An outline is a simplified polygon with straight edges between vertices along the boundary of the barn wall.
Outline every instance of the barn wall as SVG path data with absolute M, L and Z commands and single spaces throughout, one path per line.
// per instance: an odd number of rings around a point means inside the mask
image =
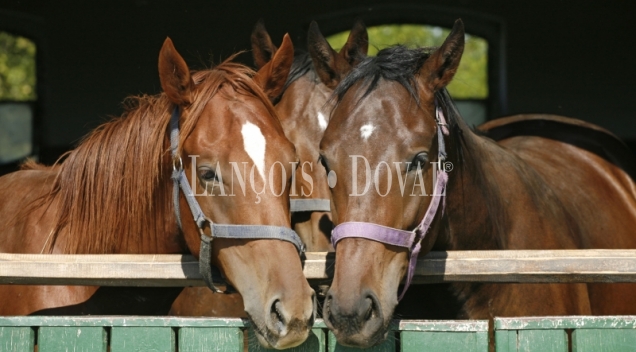
M 43 140 L 45 148 L 55 151 L 69 147 L 88 131 L 109 116 L 121 114 L 121 102 L 126 95 L 159 92 L 160 88 L 157 72 L 157 54 L 165 37 L 170 35 L 178 49 L 192 67 L 200 67 L 236 51 L 249 48 L 249 36 L 255 22 L 262 17 L 276 42 L 289 30 L 295 43 L 303 43 L 306 27 L 310 20 L 354 8 L 372 10 L 374 6 L 365 1 L 308 0 L 302 1 L 177 1 L 155 0 L 115 1 L 5 1 L 0 2 L 0 13 L 9 14 L 15 12 L 35 18 L 38 22 L 37 37 L 43 60 L 42 66 Z M 413 1 L 409 3 L 436 7 L 459 14 L 474 13 L 500 19 L 505 26 L 507 70 L 507 113 L 552 113 L 576 117 L 599 124 L 628 139 L 636 139 L 636 66 L 633 61 L 636 25 L 632 18 L 636 12 L 636 3 L 625 1 L 586 2 L 546 1 L 494 1 L 451 0 L 447 1 Z M 252 61 L 248 53 L 241 58 L 246 64 Z

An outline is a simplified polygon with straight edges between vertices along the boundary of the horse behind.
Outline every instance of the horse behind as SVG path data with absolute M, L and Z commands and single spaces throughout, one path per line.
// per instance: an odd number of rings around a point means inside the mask
M 398 299 L 398 288 L 404 277 L 408 287 L 416 254 L 436 250 L 556 249 L 636 249 L 636 185 L 625 170 L 634 170 L 634 160 L 616 138 L 601 128 L 572 119 L 550 116 L 518 116 L 489 123 L 478 131 L 471 130 L 461 118 L 445 88 L 454 76 L 463 52 L 464 42 L 463 24 L 459 20 L 439 49 L 394 47 L 380 51 L 376 58 L 366 58 L 339 84 L 334 93 L 337 101 L 321 143 L 321 156 L 328 169 L 338 174 L 338 183 L 332 190 L 332 217 L 336 226 L 332 235 L 336 248 L 335 278 L 326 298 L 323 317 L 341 344 L 366 348 L 384 340 Z M 497 284 L 455 283 L 451 293 L 460 306 L 458 318 L 487 319 L 497 316 L 522 316 L 600 314 L 636 314 L 636 284 Z M 516 123 L 533 121 L 540 133 L 510 126 Z M 610 141 L 599 147 L 598 140 Z
M 254 71 L 228 60 L 211 69 L 192 72 L 167 38 L 159 54 L 159 71 L 163 94 L 130 98 L 128 110 L 122 117 L 106 123 L 94 131 L 57 166 L 47 167 L 30 163 L 22 170 L 0 178 L 0 219 L 6 226 L 1 234 L 0 251 L 11 253 L 107 254 L 127 253 L 150 254 L 191 253 L 198 256 L 202 236 L 212 236 L 211 229 L 218 224 L 266 225 L 290 228 L 289 184 L 296 155 L 293 145 L 287 140 L 267 95 L 270 89 L 279 89 L 285 82 L 269 72 L 257 72 L 258 82 L 253 79 Z M 301 344 L 307 337 L 314 320 L 314 295 L 303 275 L 298 251 L 292 243 L 275 239 L 244 239 L 216 238 L 211 249 L 211 264 L 219 268 L 229 284 L 236 288 L 244 298 L 246 311 L 261 345 L 271 348 L 287 348 Z M 56 314 L 110 314 L 101 305 L 87 304 L 98 287 L 0 285 L 0 315 L 45 314 L 56 307 Z M 181 167 L 208 224 L 198 229 L 183 191 L 179 193 L 179 218 L 174 212 L 172 171 Z M 176 109 L 179 134 L 170 146 L 170 119 Z M 237 189 L 236 177 L 241 177 L 247 185 Z

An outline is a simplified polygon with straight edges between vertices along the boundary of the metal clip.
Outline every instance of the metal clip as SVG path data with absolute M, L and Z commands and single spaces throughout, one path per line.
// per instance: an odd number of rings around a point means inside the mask
M 438 158 L 437 167 L 438 171 L 444 171 L 442 167 L 443 162 L 444 164 L 445 158 L 445 157 L 441 155 L 440 154 Z
M 173 158 L 173 164 L 172 162 L 173 170 L 173 171 L 182 170 L 183 170 L 183 163 L 181 158 L 180 156 L 177 158 Z M 177 161 L 178 163 L 178 169 L 177 166 Z

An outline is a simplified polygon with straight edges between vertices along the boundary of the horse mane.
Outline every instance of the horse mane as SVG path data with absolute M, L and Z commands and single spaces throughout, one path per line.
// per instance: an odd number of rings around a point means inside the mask
M 314 78 L 318 78 L 317 77 L 313 64 L 313 62 L 308 52 L 300 50 L 295 50 L 294 57 L 290 71 L 286 82 L 283 91 L 284 91 L 294 82 L 302 77 L 307 74 L 313 74 Z
M 58 173 L 52 187 L 52 191 L 41 199 L 40 205 L 57 200 L 59 205 L 50 243 L 50 252 L 61 234 L 65 232 L 65 253 L 101 254 L 124 253 L 142 249 L 150 253 L 157 253 L 169 234 L 178 234 L 171 196 L 172 184 L 170 180 L 171 163 L 169 154 L 168 131 L 169 120 L 174 107 L 165 94 L 132 96 L 124 100 L 125 111 L 123 115 L 100 126 L 83 139 L 77 148 L 67 154 L 65 160 L 56 166 Z M 192 131 L 208 101 L 227 83 L 237 91 L 257 96 L 275 117 L 274 108 L 262 91 L 251 78 L 254 73 L 251 69 L 231 61 L 235 55 L 213 68 L 195 72 L 192 76 L 196 86 L 193 95 L 192 104 L 181 111 L 181 130 L 179 147 Z
M 483 150 L 479 141 L 482 137 L 466 124 L 457 109 L 455 104 L 447 90 L 443 88 L 435 92 L 435 97 L 445 114 L 450 133 L 447 153 L 458 160 L 451 160 L 456 167 L 453 172 L 463 179 L 467 175 L 471 175 L 479 185 L 484 185 L 477 190 L 482 193 L 486 202 L 485 206 L 491 219 L 487 223 L 487 229 L 483 229 L 485 238 L 480 239 L 485 247 L 492 249 L 502 247 L 501 239 L 505 237 L 509 222 L 505 206 L 501 198 L 498 185 L 491 183 L 488 173 L 479 163 L 488 151 Z M 376 57 L 367 57 L 362 61 L 338 84 L 331 97 L 337 104 L 341 102 L 345 94 L 355 85 L 361 82 L 360 89 L 365 89 L 355 104 L 358 104 L 373 91 L 377 89 L 381 79 L 396 82 L 403 86 L 414 101 L 420 106 L 419 86 L 416 79 L 423 64 L 437 48 L 433 47 L 409 48 L 403 45 L 397 45 L 379 51 Z M 463 198 L 468 197 L 468 191 L 462 183 L 459 191 Z M 451 246 L 461 245 L 457 238 L 449 238 Z

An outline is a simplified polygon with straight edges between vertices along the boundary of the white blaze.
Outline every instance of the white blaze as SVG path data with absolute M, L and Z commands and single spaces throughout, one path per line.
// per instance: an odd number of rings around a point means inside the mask
M 265 159 L 266 141 L 259 127 L 247 121 L 243 126 L 241 132 L 243 138 L 244 148 L 249 157 L 251 158 L 262 178 L 265 179 Z
M 369 123 L 364 125 L 360 128 L 361 136 L 364 140 L 366 140 L 370 137 L 375 128 L 376 127 Z
M 327 122 L 326 118 L 322 112 L 318 112 L 317 116 L 319 127 L 324 131 L 327 127 Z

